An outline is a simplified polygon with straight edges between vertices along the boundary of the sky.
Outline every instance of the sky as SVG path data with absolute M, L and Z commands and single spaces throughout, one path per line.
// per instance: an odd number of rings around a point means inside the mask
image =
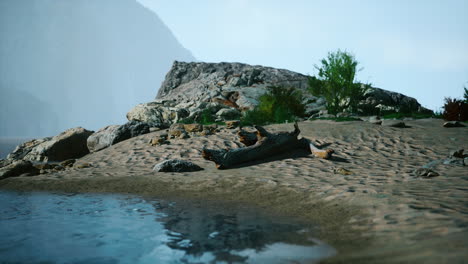
M 170 29 L 185 48 L 189 49 L 198 61 L 213 62 L 239 62 L 287 69 L 305 74 L 313 75 L 317 73 L 315 66 L 330 52 L 340 49 L 353 53 L 363 69 L 357 74 L 357 81 L 370 82 L 373 86 L 402 93 L 415 98 L 424 106 L 430 109 L 440 111 L 445 97 L 463 97 L 463 87 L 468 85 L 468 0 L 288 0 L 202 0 L 198 1 L 186 0 L 137 0 L 142 4 L 155 12 Z

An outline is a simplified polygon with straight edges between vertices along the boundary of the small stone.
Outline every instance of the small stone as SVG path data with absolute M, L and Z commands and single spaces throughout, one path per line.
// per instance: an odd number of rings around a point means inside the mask
M 368 122 L 372 124 L 379 125 L 383 124 L 382 123 L 382 119 L 381 121 L 380 117 L 376 116 L 371 116 L 370 118 L 369 116 Z
M 184 130 L 179 136 L 178 138 L 183 139 L 185 139 L 190 138 L 190 137 Z
M 60 163 L 61 166 L 66 167 L 72 167 L 73 165 L 76 161 L 76 159 L 69 159 L 67 160 L 66 160 Z
M 347 169 L 343 168 L 335 168 L 334 171 L 335 174 L 348 175 L 350 175 L 355 174 L 353 172 Z
M 229 121 L 225 121 L 226 125 L 226 128 L 231 129 L 237 128 L 240 124 L 240 121 L 238 120 L 231 120 Z
M 167 139 L 167 134 L 165 134 L 165 136 L 162 135 L 154 137 L 155 138 L 150 139 L 149 144 L 152 146 L 162 145 L 166 144 L 170 144 L 169 140 L 168 142 Z
M 449 128 L 460 127 L 464 127 L 466 126 L 462 124 L 458 121 L 448 121 L 450 122 L 445 122 L 443 125 L 443 127 Z
M 203 126 L 200 124 L 196 124 L 196 123 L 194 124 L 185 124 L 184 127 L 185 131 L 190 133 L 193 132 L 199 132 L 203 131 Z
M 384 120 L 382 123 L 383 126 L 385 126 L 399 128 L 405 128 L 407 127 L 405 123 L 401 121 L 395 120 Z
M 73 166 L 73 168 L 75 168 L 79 169 L 93 167 L 91 163 L 80 161 L 81 162 L 76 162 Z
M 417 177 L 429 178 L 439 176 L 439 174 L 431 169 L 425 168 L 418 168 L 412 173 Z
M 155 165 L 153 169 L 153 171 L 160 172 L 190 172 L 204 170 L 201 167 L 189 161 L 173 159 L 169 160 L 166 160 L 162 162 Z

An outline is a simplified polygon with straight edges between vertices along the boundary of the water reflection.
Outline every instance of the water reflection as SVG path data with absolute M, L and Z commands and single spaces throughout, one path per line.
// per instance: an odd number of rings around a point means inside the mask
M 300 225 L 279 217 L 267 217 L 257 210 L 246 207 L 227 207 L 220 204 L 182 201 L 172 202 L 142 198 L 135 196 L 85 194 L 59 194 L 0 192 L 0 263 L 7 263 L 187 263 L 291 263 L 313 262 L 336 253 L 333 248 L 310 238 Z

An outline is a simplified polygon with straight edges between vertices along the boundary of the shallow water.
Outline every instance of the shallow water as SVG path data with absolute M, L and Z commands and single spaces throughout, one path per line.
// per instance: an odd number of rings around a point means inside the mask
M 313 263 L 337 253 L 333 248 L 311 237 L 310 232 L 297 223 L 285 218 L 268 216 L 254 208 L 227 206 L 215 203 L 179 201 L 175 202 L 123 195 L 78 194 L 22 193 L 0 191 L 0 263 Z

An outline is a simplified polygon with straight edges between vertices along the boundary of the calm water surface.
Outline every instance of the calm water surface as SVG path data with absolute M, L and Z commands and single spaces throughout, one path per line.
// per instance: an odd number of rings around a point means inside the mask
M 88 194 L 23 193 L 0 191 L 0 263 L 241 263 L 312 263 L 337 253 L 333 248 L 310 237 L 310 233 L 300 225 L 289 220 L 277 217 L 269 217 L 252 208 L 231 207 L 203 202 L 189 202 L 185 201 L 171 202 L 153 199 L 147 199 L 137 196 Z

